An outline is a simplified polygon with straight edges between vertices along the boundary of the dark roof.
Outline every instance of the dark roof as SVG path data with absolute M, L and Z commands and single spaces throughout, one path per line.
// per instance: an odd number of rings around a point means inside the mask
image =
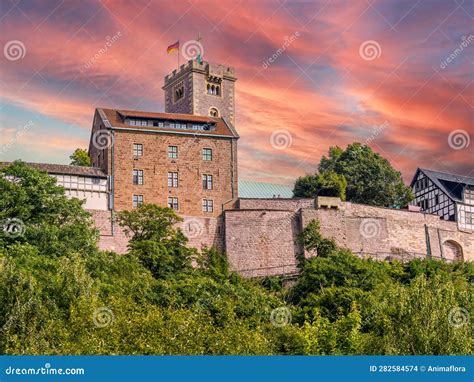
M 75 175 L 82 176 L 95 177 L 106 178 L 107 176 L 101 169 L 94 167 L 77 166 L 57 164 L 43 163 L 38 163 L 24 162 L 28 165 L 38 170 L 45 171 L 50 174 L 56 174 Z M 4 166 L 10 164 L 12 162 L 3 162 L 0 164 Z
M 462 193 L 466 185 L 467 186 L 474 186 L 474 178 L 453 174 L 436 171 L 427 169 L 419 168 L 416 173 L 411 183 L 412 188 L 420 171 L 424 173 L 433 183 L 447 195 L 451 198 L 456 201 L 463 201 Z
M 195 135 L 212 135 L 227 136 L 231 138 L 240 138 L 232 124 L 224 118 L 215 118 L 207 116 L 202 116 L 187 114 L 152 112 L 115 109 L 96 108 L 100 115 L 103 113 L 110 124 L 112 128 L 123 128 L 140 130 L 144 129 L 152 131 L 182 134 L 187 133 Z M 151 126 L 133 126 L 125 123 L 125 117 L 143 118 L 182 122 L 187 122 L 210 123 L 215 124 L 215 130 L 204 130 L 206 131 L 187 129 L 176 129 Z

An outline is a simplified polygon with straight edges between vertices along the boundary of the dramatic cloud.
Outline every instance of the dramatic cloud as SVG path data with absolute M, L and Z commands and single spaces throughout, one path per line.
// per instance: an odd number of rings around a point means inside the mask
M 94 109 L 98 106 L 163 111 L 162 78 L 177 66 L 177 54 L 166 54 L 166 47 L 177 40 L 183 42 L 203 35 L 204 60 L 235 66 L 238 78 L 236 90 L 237 128 L 241 136 L 239 154 L 240 178 L 291 184 L 302 174 L 314 171 L 321 156 L 333 145 L 344 146 L 354 141 L 365 142 L 390 160 L 408 181 L 418 166 L 472 175 L 474 147 L 472 65 L 474 61 L 474 32 L 472 28 L 472 9 L 467 2 L 444 0 L 423 2 L 401 1 L 352 2 L 323 0 L 318 2 L 250 1 L 152 1 L 115 2 L 7 1 L 2 2 L 0 25 L 2 52 L 0 74 L 2 105 L 0 118 L 3 149 L 0 153 L 0 160 L 22 159 L 67 162 L 69 153 L 77 146 L 86 147 Z M 460 131 L 465 144 L 453 144 L 453 131 Z M 34 130 L 18 132 L 33 119 Z

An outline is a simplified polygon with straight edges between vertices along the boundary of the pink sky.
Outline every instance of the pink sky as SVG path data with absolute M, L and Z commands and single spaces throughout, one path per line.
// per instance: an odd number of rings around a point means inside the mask
M 302 2 L 268 1 L 11 1 L 5 0 L 1 2 L 0 39 L 3 49 L 0 71 L 2 106 L 0 113 L 0 160 L 24 159 L 30 161 L 68 162 L 68 156 L 77 147 L 87 147 L 94 107 L 163 111 L 163 77 L 177 66 L 177 53 L 167 55 L 166 47 L 179 39 L 181 44 L 201 34 L 205 60 L 235 67 L 238 79 L 236 86 L 236 127 L 239 132 L 239 169 L 241 178 L 287 184 L 292 184 L 298 176 L 315 171 L 320 158 L 333 145 L 345 146 L 354 141 L 365 142 L 388 159 L 408 182 L 418 166 L 473 176 L 474 172 L 473 84 L 474 40 L 472 3 L 459 1 L 338 1 Z M 109 39 L 115 41 L 92 65 L 86 65 Z M 276 58 L 271 64 L 263 65 L 274 53 Z

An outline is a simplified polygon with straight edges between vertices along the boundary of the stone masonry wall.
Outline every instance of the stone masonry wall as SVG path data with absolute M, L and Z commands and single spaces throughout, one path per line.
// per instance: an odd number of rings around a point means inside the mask
M 314 208 L 315 204 L 315 200 L 311 198 L 291 199 L 282 199 L 276 198 L 262 199 L 240 198 L 238 199 L 237 208 L 240 209 L 252 209 L 287 210 L 297 211 L 301 208 Z
M 167 206 L 167 197 L 177 197 L 179 205 L 178 213 L 187 216 L 218 217 L 221 213 L 223 204 L 233 198 L 237 191 L 235 144 L 232 139 L 199 136 L 193 137 L 171 134 L 160 134 L 123 131 L 115 132 L 114 150 L 115 154 L 115 169 L 114 202 L 115 210 L 124 210 L 132 208 L 132 194 L 143 195 L 144 203 L 155 203 L 162 206 Z M 144 170 L 144 185 L 134 185 L 132 175 L 133 169 Z M 203 174 L 213 175 L 213 190 L 203 190 L 202 179 Z M 202 202 L 203 198 L 213 200 L 214 206 L 214 212 L 202 212 Z M 168 172 L 178 172 L 178 187 L 168 187 Z M 133 158 L 133 143 L 141 143 L 143 147 L 143 157 Z M 202 160 L 202 148 L 211 148 L 213 157 L 211 161 Z M 178 146 L 178 159 L 168 158 L 168 146 Z
M 225 212 L 226 251 L 231 269 L 247 277 L 296 274 L 298 272 L 296 254 L 303 250 L 296 244 L 297 236 L 301 229 L 298 215 L 291 211 L 247 210 L 231 210 Z
M 474 262 L 474 234 L 459 231 L 455 222 L 443 221 L 434 215 L 347 203 L 341 203 L 339 209 L 315 209 L 307 199 L 298 202 L 288 199 L 258 201 L 241 199 L 235 207 L 241 204 L 241 209 L 225 210 L 222 217 L 185 217 L 180 226 L 187 237 L 191 246 L 198 248 L 215 246 L 226 251 L 231 269 L 247 277 L 255 277 L 279 275 L 292 275 L 298 272 L 297 256 L 304 251 L 297 243 L 297 238 L 303 227 L 313 219 L 319 219 L 323 236 L 334 239 L 338 245 L 349 249 L 354 253 L 379 259 L 395 258 L 404 259 L 415 257 L 426 257 L 429 252 L 432 257 L 453 260 L 450 256 L 452 247 L 449 243 L 455 242 L 461 247 L 464 260 Z M 110 221 L 110 211 L 91 211 L 102 234 L 100 245 L 102 249 L 110 249 L 121 253 L 125 252 L 128 239 L 120 228 L 115 225 L 114 236 L 111 236 Z M 307 257 L 316 255 L 312 253 L 305 253 Z M 249 208 L 258 205 L 263 208 Z M 297 209 L 299 204 L 306 207 Z
M 189 246 L 196 248 L 200 250 L 204 247 L 215 247 L 224 251 L 224 223 L 222 218 L 214 218 L 190 217 L 184 216 L 183 221 L 177 225 L 187 237 Z M 92 214 L 96 227 L 100 233 L 99 248 L 103 250 L 111 250 L 122 254 L 127 252 L 127 247 L 129 238 L 121 227 L 115 222 L 112 227 L 111 216 L 111 211 L 93 210 L 87 210 Z

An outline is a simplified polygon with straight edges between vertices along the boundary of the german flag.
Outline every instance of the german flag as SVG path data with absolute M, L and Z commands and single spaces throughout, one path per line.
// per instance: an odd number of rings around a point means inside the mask
M 168 45 L 167 52 L 168 53 L 170 53 L 176 50 L 180 51 L 179 50 L 179 40 L 173 44 L 169 46 Z

